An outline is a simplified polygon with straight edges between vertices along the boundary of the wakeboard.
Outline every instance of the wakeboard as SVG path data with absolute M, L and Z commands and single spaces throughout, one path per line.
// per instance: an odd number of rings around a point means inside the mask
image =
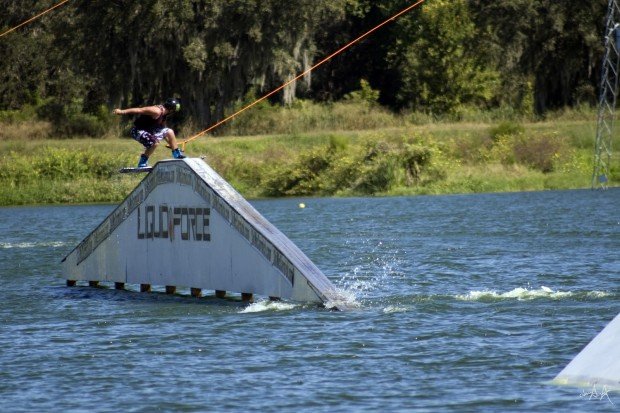
M 145 167 L 139 167 L 141 168 L 135 167 L 128 167 L 122 168 L 118 171 L 121 173 L 147 173 L 152 171 L 153 167 L 152 166 L 149 166 Z

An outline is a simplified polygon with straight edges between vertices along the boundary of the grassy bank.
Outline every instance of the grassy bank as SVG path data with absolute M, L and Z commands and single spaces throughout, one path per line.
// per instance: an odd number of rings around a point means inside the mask
M 586 188 L 590 186 L 593 145 L 596 124 L 593 120 L 558 119 L 550 121 L 529 123 L 504 122 L 494 123 L 430 123 L 419 125 L 412 124 L 357 131 L 330 131 L 249 136 L 204 137 L 189 144 L 185 151 L 192 157 L 204 156 L 209 164 L 247 197 L 389 195 L 433 194 Z M 0 140 L 0 205 L 11 205 L 54 203 L 120 202 L 142 177 L 117 174 L 118 168 L 134 165 L 142 148 L 130 139 L 109 137 L 105 139 L 25 140 L 17 138 Z M 163 146 L 156 151 L 152 163 L 171 155 Z M 620 163 L 617 157 L 613 161 L 613 176 L 618 176 Z

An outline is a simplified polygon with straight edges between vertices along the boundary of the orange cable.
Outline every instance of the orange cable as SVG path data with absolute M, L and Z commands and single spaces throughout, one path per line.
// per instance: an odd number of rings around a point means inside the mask
M 64 0 L 59 3 L 46 10 L 27 20 L 12 28 L 7 30 L 4 32 L 0 34 L 0 38 L 1 37 L 27 24 L 31 22 L 53 10 L 61 6 L 65 3 L 69 1 L 70 0 Z
M 185 147 L 185 144 L 205 134 L 226 122 L 248 109 L 252 107 L 276 93 L 292 83 L 298 80 L 334 57 L 390 22 L 395 20 L 402 15 L 408 12 L 425 1 L 426 0 L 418 0 L 418 1 L 404 9 L 375 27 L 348 43 L 319 62 L 310 68 L 253 102 L 243 107 L 231 115 L 189 138 L 179 143 L 184 151 Z

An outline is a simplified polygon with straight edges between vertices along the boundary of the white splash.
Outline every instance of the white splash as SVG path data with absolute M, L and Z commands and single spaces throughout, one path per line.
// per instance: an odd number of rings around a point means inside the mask
M 251 304 L 243 309 L 240 313 L 254 313 L 268 311 L 287 311 L 293 309 L 297 306 L 295 304 L 278 301 L 265 300 L 261 300 Z
M 607 292 L 601 291 L 591 291 L 586 293 L 586 295 L 591 298 L 602 298 L 610 296 L 611 294 Z
M 521 287 L 503 293 L 499 293 L 494 290 L 472 291 L 466 294 L 460 295 L 456 295 L 456 299 L 467 301 L 473 301 L 493 299 L 506 299 L 529 300 L 540 298 L 560 299 L 574 296 L 581 293 L 561 291 L 557 291 L 545 286 L 541 286 L 540 288 L 536 289 L 521 288 Z M 602 291 L 591 291 L 586 293 L 585 293 L 588 297 L 599 298 L 608 296 L 610 294 Z
M 345 274 L 339 282 L 342 291 L 353 292 L 358 292 L 363 293 L 371 291 L 376 287 L 378 283 L 377 278 L 368 277 L 364 274 L 371 271 L 362 269 L 360 266 L 357 266 L 352 269 L 351 273 Z
M 53 248 L 65 246 L 66 244 L 65 242 L 57 241 L 49 241 L 45 242 L 22 242 L 14 243 L 0 242 L 0 249 L 13 249 L 11 248 L 19 249 L 23 249 L 39 247 L 53 247 Z
M 336 288 L 336 295 L 337 299 L 325 302 L 324 304 L 326 308 L 331 309 L 335 308 L 342 309 L 353 309 L 361 307 L 361 303 L 357 299 L 356 295 L 354 291 L 341 288 Z
M 388 306 L 383 309 L 383 313 L 387 314 L 396 313 L 407 312 L 409 309 L 405 307 L 399 306 Z
M 337 283 L 337 288 L 342 295 L 349 296 L 343 304 L 348 308 L 354 308 L 362 306 L 358 301 L 367 298 L 373 291 L 380 290 L 389 282 L 399 277 L 404 277 L 400 270 L 403 260 L 402 251 L 390 247 L 390 243 L 385 244 L 382 240 L 378 242 L 370 239 L 364 239 L 360 241 L 356 239 L 352 241 L 346 241 L 345 245 L 356 243 L 350 251 L 354 251 L 350 257 L 350 262 L 345 263 L 342 268 L 347 268 L 343 274 L 337 274 L 340 278 Z

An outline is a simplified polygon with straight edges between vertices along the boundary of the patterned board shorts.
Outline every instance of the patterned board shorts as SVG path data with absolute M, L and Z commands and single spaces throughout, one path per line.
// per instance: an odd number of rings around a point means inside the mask
M 163 139 L 170 129 L 165 127 L 159 128 L 149 131 L 141 130 L 134 127 L 131 130 L 131 137 L 135 140 L 141 143 L 145 148 L 149 148 L 156 144 Z

